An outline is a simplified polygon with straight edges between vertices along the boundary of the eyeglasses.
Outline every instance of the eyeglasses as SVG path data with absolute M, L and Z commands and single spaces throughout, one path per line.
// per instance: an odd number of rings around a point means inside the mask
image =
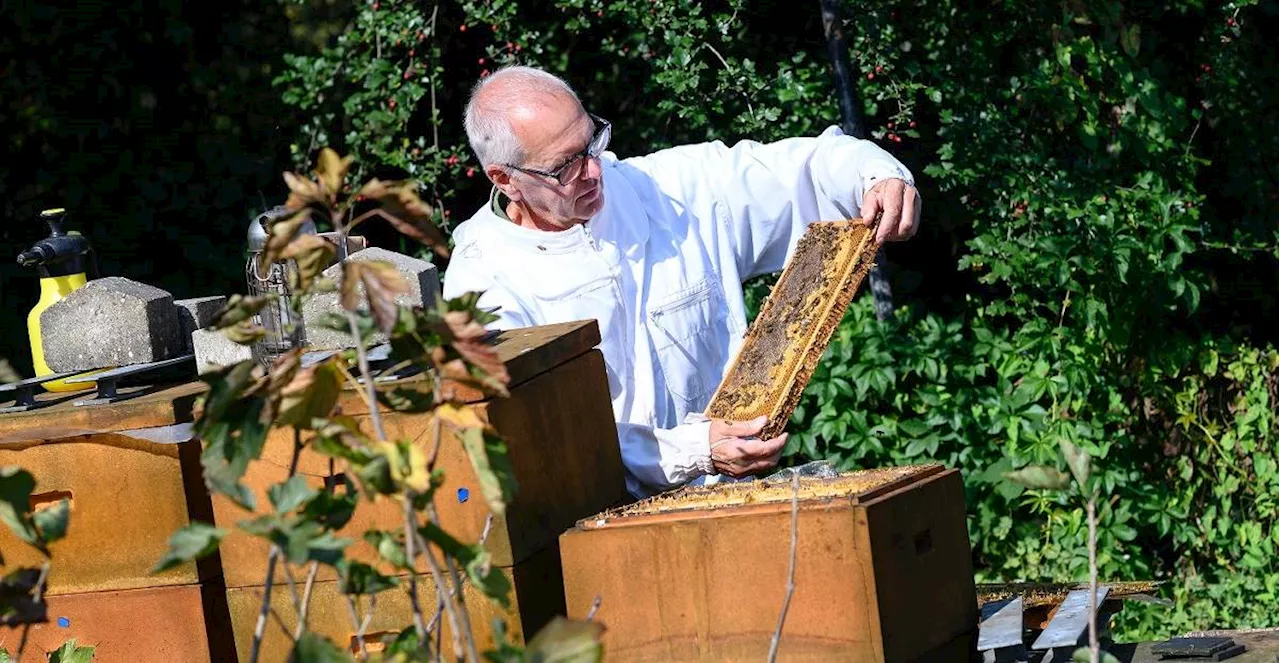
M 545 171 L 517 166 L 512 164 L 504 164 L 504 166 L 523 172 L 553 179 L 561 186 L 565 186 L 580 178 L 586 167 L 587 159 L 597 159 L 607 148 L 611 138 L 611 123 L 593 114 L 587 113 L 594 123 L 594 133 L 587 145 L 582 151 L 570 157 L 559 166 L 549 171 Z

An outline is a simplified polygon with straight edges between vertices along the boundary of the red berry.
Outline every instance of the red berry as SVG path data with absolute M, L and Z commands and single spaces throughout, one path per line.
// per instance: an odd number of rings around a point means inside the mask
M 1202 78 L 1199 76 L 1197 76 L 1194 80 L 1195 83 L 1199 84 L 1202 82 Z
M 883 69 L 883 65 L 876 65 L 875 69 L 875 73 L 882 73 Z
M 916 120 L 915 122 L 914 120 L 909 122 L 909 127 L 911 128 L 915 128 L 916 126 Z
M 514 44 L 512 42 L 508 41 L 505 46 L 506 50 L 510 51 L 514 48 Z
M 426 36 L 424 31 L 420 30 L 418 33 L 418 39 L 421 43 L 421 41 L 425 41 Z
M 489 76 L 491 72 L 487 69 L 483 69 L 480 73 L 480 78 L 485 78 Z
M 411 58 L 415 56 L 416 50 L 417 49 L 410 49 L 409 54 L 409 55 Z
M 482 57 L 478 59 L 478 64 L 480 65 L 484 65 L 486 61 L 485 58 Z
M 417 156 L 420 155 L 421 150 L 419 148 L 415 147 L 416 148 L 413 148 L 411 152 L 413 156 Z
M 465 32 L 467 28 L 467 24 L 464 24 L 460 25 L 459 30 L 461 32 Z
M 603 12 L 602 10 L 598 10 L 596 13 L 596 16 L 599 17 L 603 17 Z
M 874 78 L 874 73 L 868 73 L 866 76 L 867 80 L 873 80 Z
M 517 43 L 514 47 L 514 51 L 518 53 L 522 50 L 522 46 L 521 45 Z
M 444 217 L 448 218 L 449 217 L 451 216 L 451 212 L 449 210 L 445 210 L 444 213 Z
M 890 122 L 886 125 L 888 129 L 893 129 L 895 128 L 895 124 L 894 122 Z
M 389 99 L 387 103 L 388 107 L 393 110 L 395 109 L 397 104 L 396 100 L 392 99 Z
M 886 136 L 890 141 L 894 141 L 898 139 L 895 133 L 890 133 Z
M 407 69 L 403 74 L 402 78 L 404 79 L 402 80 L 409 80 L 411 77 L 411 70 Z
M 1228 26 L 1233 27 L 1235 27 L 1237 23 L 1235 19 L 1233 18 L 1228 18 L 1226 22 Z
M 496 24 L 491 24 L 491 31 L 496 33 L 498 30 L 498 25 Z
M 473 177 L 475 173 L 475 168 L 471 167 L 466 170 L 465 175 L 469 178 Z
M 364 202 L 366 199 L 366 197 L 362 195 L 357 195 L 356 197 L 356 201 L 359 202 Z
M 378 10 L 380 6 L 378 2 L 374 2 L 372 5 L 372 10 L 377 11 Z
M 899 143 L 902 142 L 902 138 L 900 136 L 896 136 L 896 134 L 893 139 L 894 141 Z

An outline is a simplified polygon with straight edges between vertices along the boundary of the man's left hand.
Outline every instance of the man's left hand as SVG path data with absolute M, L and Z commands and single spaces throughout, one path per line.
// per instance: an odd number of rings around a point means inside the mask
M 911 238 L 918 229 L 922 204 L 917 189 L 903 180 L 895 178 L 883 180 L 864 193 L 860 214 L 863 221 L 869 224 L 874 223 L 878 214 L 882 214 L 877 227 L 876 239 L 879 244 L 888 241 L 902 241 Z

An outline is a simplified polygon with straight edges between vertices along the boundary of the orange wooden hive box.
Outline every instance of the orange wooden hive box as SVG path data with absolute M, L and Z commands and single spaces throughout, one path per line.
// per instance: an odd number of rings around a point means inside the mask
M 596 618 L 605 625 L 605 656 L 610 662 L 766 660 L 786 591 L 792 531 L 792 484 L 756 482 L 684 489 L 583 520 L 560 538 L 568 615 L 583 618 L 597 596 L 601 602 Z M 969 660 L 977 630 L 976 599 L 966 527 L 963 489 L 959 472 L 934 465 L 859 471 L 831 479 L 803 478 L 797 495 L 795 588 L 780 641 L 779 660 L 878 663 Z
M 555 615 L 565 613 L 557 536 L 581 518 L 626 502 L 624 477 L 602 353 L 594 348 L 601 340 L 594 320 L 534 327 L 501 332 L 494 346 L 510 373 L 509 397 L 488 399 L 478 392 L 469 397 L 470 407 L 504 437 L 518 489 L 504 516 L 495 516 L 486 544 L 494 563 L 512 583 L 511 608 L 505 611 L 466 585 L 464 595 L 479 647 L 492 643 L 492 619 L 502 617 L 509 635 L 519 641 L 529 638 Z M 269 546 L 262 540 L 234 530 L 222 541 L 221 554 L 236 647 L 246 661 L 261 602 Z M 459 443 L 447 436 L 441 444 L 436 466 L 446 473 L 436 501 L 442 527 L 465 542 L 478 541 L 489 513 L 470 462 Z M 333 568 L 321 566 L 308 613 L 310 629 L 346 646 L 353 646 L 355 632 Z M 401 504 L 390 500 L 361 501 L 354 518 L 338 535 L 355 540 L 347 554 L 394 574 L 361 535 L 370 528 L 396 531 L 403 526 Z M 293 445 L 291 429 L 278 429 L 269 436 L 260 462 L 251 464 L 243 482 L 255 492 L 260 510 L 270 509 L 265 488 L 285 479 Z M 397 631 L 413 623 L 405 592 L 398 588 L 379 595 L 376 615 L 367 632 L 373 640 L 380 632 Z M 436 427 L 430 415 L 384 411 L 381 418 L 388 437 L 427 444 Z M 330 480 L 330 459 L 306 449 L 299 460 L 298 472 L 319 489 Z M 253 517 L 221 495 L 212 497 L 216 525 L 233 530 L 237 522 Z M 292 643 L 275 624 L 268 624 L 261 660 L 285 660 Z M 371 431 L 367 408 L 358 394 L 348 389 L 340 398 L 340 407 Z M 287 589 L 277 584 L 272 596 L 278 613 L 291 627 L 294 620 Z M 419 576 L 420 603 L 434 613 L 437 591 L 429 574 Z M 306 576 L 305 567 L 292 570 L 299 581 Z M 413 378 L 389 385 L 413 387 Z M 419 571 L 430 569 L 420 558 Z M 450 638 L 446 619 L 444 639 Z

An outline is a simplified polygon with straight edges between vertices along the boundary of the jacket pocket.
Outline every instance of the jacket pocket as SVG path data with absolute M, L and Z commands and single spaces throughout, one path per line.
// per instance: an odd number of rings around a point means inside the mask
M 724 300 L 717 282 L 712 279 L 705 279 L 663 300 L 651 309 L 650 318 L 653 341 L 666 386 L 684 413 L 703 410 L 719 381 L 724 366 L 729 338 Z

